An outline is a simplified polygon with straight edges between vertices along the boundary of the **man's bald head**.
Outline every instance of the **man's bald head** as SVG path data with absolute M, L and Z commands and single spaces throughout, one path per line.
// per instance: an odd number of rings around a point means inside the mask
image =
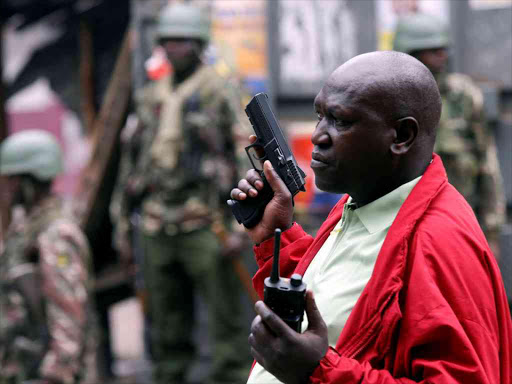
M 403 184 L 423 174 L 431 160 L 435 137 L 435 129 L 440 118 L 441 100 L 437 85 L 431 73 L 421 62 L 406 54 L 388 51 L 364 54 L 351 59 L 333 72 L 315 99 L 315 109 L 318 116 L 318 122 L 311 138 L 314 146 L 311 165 L 315 173 L 315 183 L 322 190 L 338 193 L 348 193 L 360 204 L 368 203 Z
M 433 147 L 435 139 L 435 132 L 441 113 L 441 97 L 435 80 L 428 68 L 418 60 L 407 54 L 391 51 L 379 51 L 356 56 L 339 67 L 333 72 L 326 83 L 326 87 L 342 87 L 360 101 L 371 104 L 387 115 L 387 119 L 390 123 L 405 117 L 413 117 L 417 120 L 420 127 L 419 138 L 423 144 Z

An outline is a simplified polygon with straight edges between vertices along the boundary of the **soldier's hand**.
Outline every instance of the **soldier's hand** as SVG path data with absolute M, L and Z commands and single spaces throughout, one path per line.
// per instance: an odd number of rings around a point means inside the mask
M 246 228 L 246 231 L 254 243 L 258 244 L 267 239 L 272 237 L 276 228 L 279 228 L 284 231 L 292 226 L 293 212 L 292 195 L 268 160 L 263 163 L 264 174 L 267 181 L 274 192 L 272 200 L 267 204 L 262 218 L 258 224 L 252 228 Z M 246 173 L 246 178 L 239 181 L 238 187 L 231 190 L 231 198 L 237 200 L 243 200 L 253 198 L 258 196 L 258 191 L 262 190 L 264 186 L 263 182 L 258 171 L 251 169 Z
M 138 187 L 140 183 L 139 179 L 133 176 L 130 176 L 127 180 L 125 189 L 125 193 L 129 196 L 131 197 L 135 196 L 138 192 Z
M 133 275 L 135 272 L 135 262 L 133 253 L 131 245 L 129 241 L 125 239 L 125 240 L 121 241 L 118 247 L 119 260 L 122 267 L 128 275 Z
M 229 233 L 226 238 L 223 244 L 222 252 L 222 256 L 230 259 L 235 258 L 241 257 L 243 251 L 250 247 L 249 242 L 245 234 L 246 233 L 240 233 L 234 232 L 236 233 Z

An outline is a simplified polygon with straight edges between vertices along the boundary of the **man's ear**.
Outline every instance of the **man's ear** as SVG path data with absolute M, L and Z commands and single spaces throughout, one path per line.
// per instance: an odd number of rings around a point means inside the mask
M 414 117 L 406 117 L 396 121 L 394 128 L 396 132 L 395 138 L 390 148 L 393 154 L 398 155 L 402 155 L 406 154 L 411 147 L 415 141 L 418 135 L 419 131 L 419 125 L 417 121 Z

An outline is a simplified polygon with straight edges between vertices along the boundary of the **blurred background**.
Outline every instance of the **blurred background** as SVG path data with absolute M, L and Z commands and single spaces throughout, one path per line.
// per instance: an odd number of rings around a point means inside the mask
M 97 306 L 105 314 L 102 326 L 110 328 L 110 340 L 103 347 L 106 358 L 117 378 L 109 382 L 149 382 L 151 363 L 144 350 L 141 306 L 135 296 L 132 277 L 119 267 L 119 258 L 112 246 L 112 226 L 108 212 L 119 164 L 121 131 L 129 122 L 128 116 L 133 112 L 133 95 L 148 82 L 158 78 L 168 70 L 166 60 L 155 47 L 155 17 L 168 0 L 1 0 L 0 5 L 0 141 L 10 133 L 33 128 L 47 129 L 58 138 L 65 152 L 65 172 L 53 187 L 66 200 L 78 202 L 83 226 L 93 249 Z M 507 222 L 502 228 L 500 237 L 501 253 L 499 261 L 508 294 L 512 298 L 512 0 L 190 0 L 206 9 L 212 20 L 212 40 L 206 52 L 206 60 L 236 77 L 247 94 L 267 92 L 287 135 L 300 166 L 307 174 L 307 192 L 296 196 L 296 209 L 298 218 L 313 234 L 338 197 L 315 190 L 313 173 L 309 168 L 311 145 L 309 138 L 317 121 L 312 106 L 314 97 L 331 71 L 355 55 L 369 51 L 391 49 L 396 21 L 402 15 L 421 11 L 437 16 L 449 25 L 452 44 L 450 51 L 450 70 L 469 75 L 483 91 L 486 120 L 496 140 L 507 205 Z M 8 201 L 0 190 L 0 243 L 9 222 Z M 200 378 L 208 367 L 208 345 L 204 345 L 195 373 Z M 253 316 L 249 296 L 245 300 L 248 329 Z M 251 273 L 257 267 L 248 256 L 243 262 Z

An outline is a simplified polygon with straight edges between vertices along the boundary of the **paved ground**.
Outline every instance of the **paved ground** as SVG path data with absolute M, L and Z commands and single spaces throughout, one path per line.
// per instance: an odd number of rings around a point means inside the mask
M 116 357 L 116 363 L 114 366 L 114 372 L 120 379 L 111 382 L 113 383 L 150 383 L 151 365 L 144 355 L 143 342 L 143 328 L 141 308 L 135 297 L 116 304 L 112 308 L 110 312 L 110 318 L 112 333 L 112 343 L 113 351 Z
M 112 347 L 117 360 L 113 368 L 117 378 L 107 384 L 151 384 L 151 361 L 144 355 L 143 336 L 143 325 L 141 309 L 139 304 L 135 298 L 131 298 L 114 305 L 110 313 L 110 318 L 112 329 Z M 208 344 L 200 344 L 199 354 L 199 358 L 191 369 L 189 379 L 192 383 L 199 382 L 207 376 L 210 363 Z M 200 321 L 196 338 L 206 339 L 205 309 L 202 304 L 199 304 Z

